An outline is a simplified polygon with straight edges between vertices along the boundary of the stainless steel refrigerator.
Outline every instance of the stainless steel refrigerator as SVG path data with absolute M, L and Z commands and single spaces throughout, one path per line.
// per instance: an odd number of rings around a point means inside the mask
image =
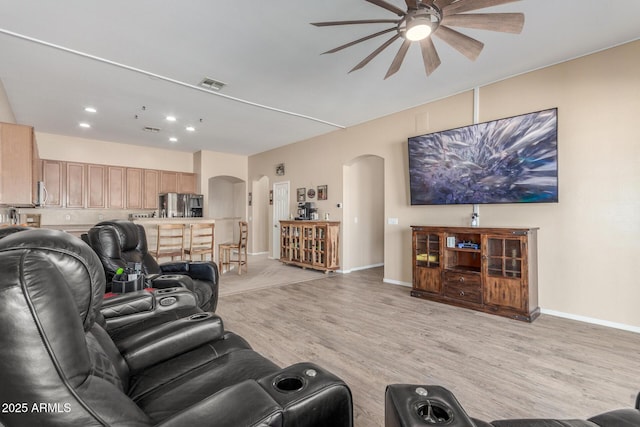
M 168 218 L 179 217 L 195 217 L 202 216 L 202 204 L 203 196 L 196 194 L 174 193 L 161 193 L 159 196 L 159 216 Z

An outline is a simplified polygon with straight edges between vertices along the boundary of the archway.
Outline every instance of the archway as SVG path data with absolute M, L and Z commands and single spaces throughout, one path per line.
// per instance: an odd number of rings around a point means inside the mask
M 230 242 L 237 242 L 239 235 L 238 221 L 246 219 L 246 200 L 247 190 L 245 181 L 233 176 L 215 176 L 208 179 L 208 201 L 207 208 L 209 217 L 215 219 L 215 239 L 216 247 L 219 243 Z
M 374 155 L 364 155 L 356 158 L 344 165 L 343 170 L 344 199 L 343 224 L 343 248 L 342 269 L 346 272 L 384 265 L 384 158 Z

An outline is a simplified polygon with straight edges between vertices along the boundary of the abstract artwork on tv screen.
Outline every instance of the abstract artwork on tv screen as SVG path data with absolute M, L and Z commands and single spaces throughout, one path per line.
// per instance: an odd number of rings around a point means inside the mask
M 557 108 L 537 112 L 409 138 L 408 143 L 411 205 L 517 203 L 546 203 L 558 201 L 557 122 Z

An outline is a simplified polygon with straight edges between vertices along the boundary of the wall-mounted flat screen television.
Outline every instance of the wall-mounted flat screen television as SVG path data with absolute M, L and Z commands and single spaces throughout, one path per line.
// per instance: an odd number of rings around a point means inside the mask
M 558 201 L 557 108 L 546 110 L 408 138 L 410 193 L 411 205 L 521 203 L 549 203 Z

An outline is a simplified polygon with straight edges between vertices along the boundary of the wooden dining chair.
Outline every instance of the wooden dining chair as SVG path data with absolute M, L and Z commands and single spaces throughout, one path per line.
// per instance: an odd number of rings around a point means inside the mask
M 214 259 L 214 250 L 215 246 L 214 243 L 215 237 L 214 239 L 215 223 L 193 223 L 189 225 L 189 245 L 184 251 L 185 256 L 188 256 L 191 261 L 194 255 L 200 255 L 201 260 L 206 260 L 206 256 L 208 253 L 212 262 Z
M 240 234 L 238 243 L 224 243 L 219 245 L 219 265 L 222 273 L 225 273 L 225 268 L 230 269 L 232 264 L 238 264 L 238 275 L 242 274 L 243 265 L 246 273 L 248 271 L 247 252 L 248 228 L 248 223 L 245 221 L 239 221 Z M 237 257 L 233 258 L 235 254 Z
M 158 260 L 161 258 L 171 258 L 172 262 L 177 257 L 178 261 L 184 259 L 184 227 L 182 224 L 170 223 L 168 224 L 159 224 L 157 231 L 157 244 L 156 249 L 148 252 Z

